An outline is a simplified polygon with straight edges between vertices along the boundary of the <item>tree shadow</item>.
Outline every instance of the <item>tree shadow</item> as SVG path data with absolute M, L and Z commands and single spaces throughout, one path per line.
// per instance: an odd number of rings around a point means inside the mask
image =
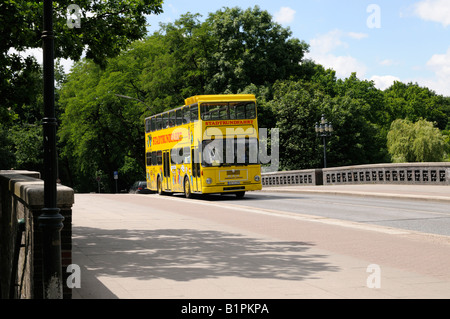
M 236 234 L 217 231 L 184 229 L 132 230 L 121 229 L 109 230 L 86 227 L 73 227 L 73 242 L 76 247 L 93 264 L 84 266 L 96 272 L 96 276 L 103 275 L 143 279 L 162 278 L 179 281 L 188 281 L 197 279 L 214 278 L 229 276 L 248 278 L 263 278 L 289 280 L 303 280 L 307 278 L 313 278 L 321 272 L 338 271 L 339 267 L 331 265 L 324 260 L 328 256 L 308 253 L 313 244 L 294 241 L 270 241 L 247 237 Z

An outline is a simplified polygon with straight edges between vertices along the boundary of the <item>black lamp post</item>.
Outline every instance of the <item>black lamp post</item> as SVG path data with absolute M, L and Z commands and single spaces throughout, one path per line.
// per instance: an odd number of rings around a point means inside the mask
M 320 123 L 316 123 L 315 126 L 316 135 L 319 137 L 319 136 L 323 138 L 324 156 L 324 168 L 327 168 L 326 149 L 326 137 L 330 137 L 333 131 L 333 128 L 331 122 L 328 122 L 324 115 L 322 115 Z
M 62 299 L 62 288 L 61 237 L 60 232 L 63 226 L 63 222 L 64 218 L 57 207 L 57 190 L 56 186 L 57 172 L 56 131 L 57 122 L 55 116 L 54 83 L 54 46 L 53 23 L 53 14 L 52 1 L 44 0 L 44 6 L 43 23 L 44 29 L 42 34 L 43 46 L 44 108 L 43 129 L 44 141 L 43 145 L 44 149 L 44 168 L 43 172 L 44 182 L 44 207 L 38 219 L 42 233 L 43 283 L 43 295 L 44 299 Z

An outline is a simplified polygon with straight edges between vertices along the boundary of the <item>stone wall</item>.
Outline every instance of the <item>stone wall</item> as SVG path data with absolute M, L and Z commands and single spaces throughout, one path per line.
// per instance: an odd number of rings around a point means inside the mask
M 309 170 L 285 171 L 266 173 L 262 173 L 262 183 L 263 187 L 267 187 L 289 185 L 304 185 L 308 186 L 315 185 L 322 185 L 322 169 L 311 169 Z
M 445 162 L 437 163 L 412 163 L 390 164 L 384 164 L 366 165 L 331 168 L 323 169 L 323 181 L 324 185 L 359 184 L 409 184 L 432 185 L 450 185 L 450 163 Z
M 356 184 L 409 184 L 432 185 L 450 185 L 450 162 L 437 162 L 435 163 L 405 163 L 362 165 L 320 169 L 293 171 L 286 171 L 262 174 L 262 181 L 263 187 L 284 186 L 290 186 L 333 185 Z
M 19 171 L 0 171 L 0 298 L 43 299 L 41 236 L 38 222 L 38 218 L 44 205 L 44 183 L 39 178 L 39 173 Z M 72 262 L 72 213 L 71 209 L 74 202 L 74 193 L 72 189 L 58 184 L 57 189 L 57 204 L 64 218 L 64 226 L 61 232 L 61 245 L 63 282 L 65 283 L 68 276 L 66 269 Z M 64 299 L 70 299 L 72 295 L 71 290 L 65 285 L 63 291 Z M 22 226 L 23 232 L 20 231 Z

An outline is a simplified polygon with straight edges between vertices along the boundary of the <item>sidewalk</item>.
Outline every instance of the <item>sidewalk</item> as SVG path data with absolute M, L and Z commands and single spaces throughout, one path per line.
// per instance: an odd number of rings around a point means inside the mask
M 448 202 L 450 203 L 450 186 L 422 185 L 399 185 L 385 184 L 353 184 L 351 185 L 337 185 L 315 186 L 288 186 L 266 187 L 261 191 L 268 192 L 284 192 L 307 193 L 330 194 L 334 194 L 356 196 L 366 196 L 386 198 L 394 198 L 408 200 L 428 200 Z
M 389 232 L 344 227 L 260 212 L 256 209 L 243 211 L 230 203 L 210 203 L 199 200 L 186 200 L 176 196 L 140 195 L 76 194 L 73 210 L 73 262 L 81 267 L 81 289 L 73 289 L 73 299 L 320 299 L 373 298 L 386 299 L 409 298 L 450 298 L 449 237 L 419 234 L 401 230 Z M 264 191 L 286 191 L 342 193 L 363 196 L 395 196 L 407 199 L 450 200 L 449 187 L 399 186 L 382 189 L 377 184 L 333 187 L 296 187 L 269 189 Z M 369 277 L 378 265 L 381 270 L 381 287 L 368 287 L 378 283 Z

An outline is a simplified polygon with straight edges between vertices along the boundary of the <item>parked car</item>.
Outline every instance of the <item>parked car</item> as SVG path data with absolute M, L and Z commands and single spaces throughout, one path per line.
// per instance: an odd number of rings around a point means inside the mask
M 129 193 L 138 194 L 148 194 L 152 193 L 147 187 L 147 182 L 145 181 L 136 181 L 131 187 L 129 191 Z

